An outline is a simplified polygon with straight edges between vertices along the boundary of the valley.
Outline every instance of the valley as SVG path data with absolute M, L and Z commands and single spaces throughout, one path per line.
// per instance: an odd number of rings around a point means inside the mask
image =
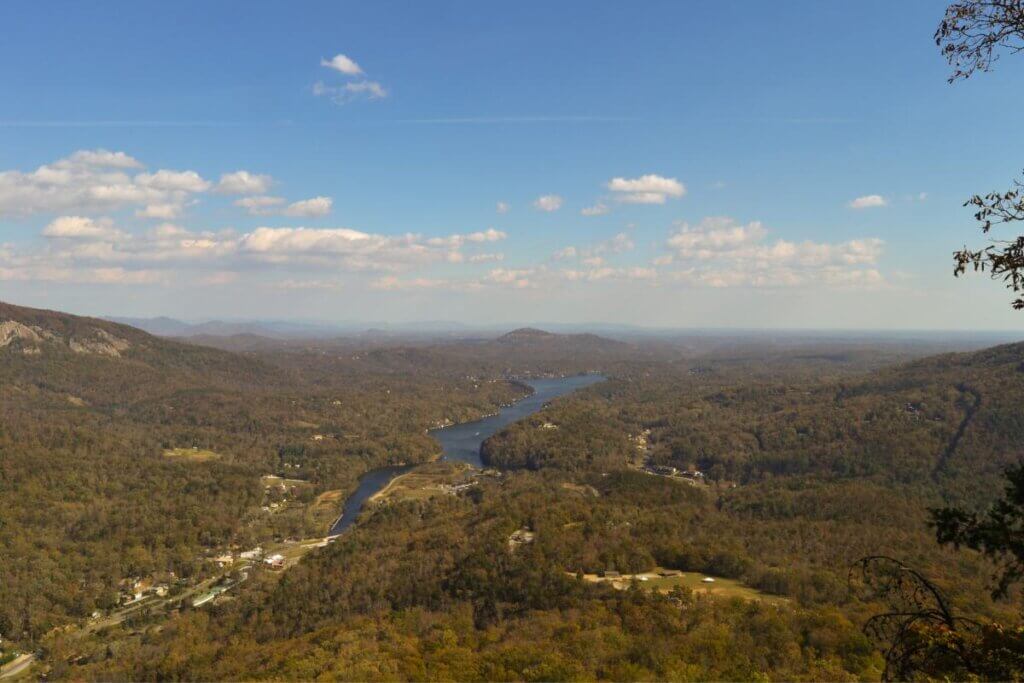
M 950 502 L 983 508 L 998 490 L 1003 470 L 1021 457 L 1024 346 L 1010 345 L 969 353 L 894 358 L 866 347 L 852 355 L 802 347 L 782 353 L 567 337 L 526 330 L 492 340 L 355 347 L 327 341 L 236 353 L 154 337 L 117 324 L 4 305 L 1 317 L 34 331 L 0 348 L 2 490 L 6 511 L 0 542 L 9 562 L 0 567 L 0 627 L 6 652 L 39 654 L 28 670 L 55 678 L 116 679 L 357 677 L 361 678 L 516 677 L 535 668 L 547 677 L 674 677 L 685 660 L 704 678 L 742 678 L 767 669 L 791 677 L 877 677 L 883 661 L 859 625 L 878 605 L 855 598 L 845 585 L 849 565 L 867 554 L 897 554 L 935 580 L 958 610 L 992 619 L 1009 618 L 1019 601 L 988 598 L 992 566 L 976 552 L 939 547 L 928 524 L 928 508 Z M 124 339 L 116 356 L 74 339 Z M 635 658 L 640 647 L 661 657 Z M 583 641 L 600 643 L 581 656 Z

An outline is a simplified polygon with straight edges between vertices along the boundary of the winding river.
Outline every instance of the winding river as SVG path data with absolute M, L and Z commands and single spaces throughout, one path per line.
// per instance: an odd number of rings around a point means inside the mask
M 576 390 L 604 380 L 605 376 L 594 374 L 549 379 L 535 379 L 520 381 L 533 389 L 533 393 L 511 405 L 501 408 L 498 413 L 475 421 L 448 426 L 430 431 L 431 435 L 441 443 L 443 455 L 440 460 L 459 461 L 481 468 L 480 448 L 484 440 L 510 424 L 541 410 L 547 402 Z M 390 466 L 369 471 L 361 477 L 357 489 L 345 501 L 341 515 L 329 530 L 329 535 L 337 535 L 353 524 L 369 498 L 382 489 L 394 478 L 409 470 L 414 466 Z

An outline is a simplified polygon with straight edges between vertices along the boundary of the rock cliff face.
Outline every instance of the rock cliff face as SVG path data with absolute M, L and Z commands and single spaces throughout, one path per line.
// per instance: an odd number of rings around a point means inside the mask
M 103 329 L 86 327 L 65 338 L 39 325 L 30 325 L 14 320 L 1 320 L 0 325 L 0 348 L 5 348 L 28 355 L 40 355 L 48 348 L 63 347 L 80 354 L 95 354 L 120 358 L 122 352 L 127 351 L 131 346 L 130 342 Z

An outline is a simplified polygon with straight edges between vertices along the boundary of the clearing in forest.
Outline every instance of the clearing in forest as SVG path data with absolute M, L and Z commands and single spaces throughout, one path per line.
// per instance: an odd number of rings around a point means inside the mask
M 783 596 L 769 595 L 735 580 L 691 572 L 680 572 L 667 576 L 662 574 L 673 572 L 659 567 L 651 571 L 637 574 L 624 574 L 613 577 L 607 577 L 596 574 L 584 574 L 583 579 L 588 582 L 607 583 L 618 589 L 625 589 L 634 584 L 642 589 L 667 593 L 676 587 L 683 587 L 695 593 L 725 598 L 737 597 L 742 599 L 760 601 L 772 604 L 782 604 L 789 601 Z M 709 577 L 714 580 L 706 581 Z
M 205 462 L 218 459 L 222 456 L 219 453 L 209 450 L 194 448 L 174 448 L 163 451 L 164 456 L 171 459 L 193 462 Z

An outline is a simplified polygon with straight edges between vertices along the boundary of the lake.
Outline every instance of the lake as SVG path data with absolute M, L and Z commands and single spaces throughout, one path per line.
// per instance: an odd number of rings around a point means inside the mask
M 551 400 L 604 380 L 604 375 L 590 374 L 560 378 L 519 380 L 533 389 L 533 393 L 511 405 L 501 408 L 498 413 L 475 421 L 448 426 L 430 431 L 430 435 L 440 442 L 443 454 L 441 460 L 465 462 L 477 468 L 481 467 L 480 450 L 483 441 L 512 423 L 539 411 Z M 329 535 L 337 535 L 353 524 L 368 499 L 387 485 L 391 480 L 409 470 L 414 466 L 390 466 L 369 471 L 361 477 L 357 489 L 345 501 L 341 515 L 329 531 Z

